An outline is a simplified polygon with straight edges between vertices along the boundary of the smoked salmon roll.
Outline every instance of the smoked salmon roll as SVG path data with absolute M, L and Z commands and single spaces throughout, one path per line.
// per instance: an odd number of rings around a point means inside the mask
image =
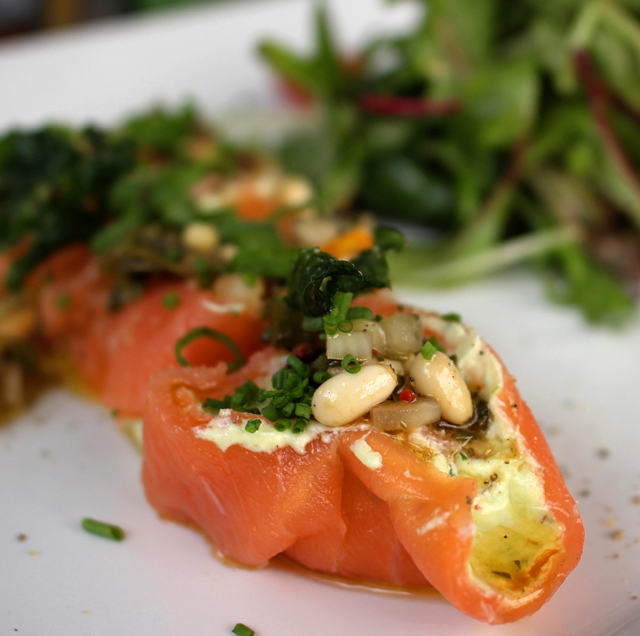
M 260 565 L 281 553 L 312 569 L 358 581 L 413 588 L 431 585 L 466 615 L 491 623 L 510 622 L 531 614 L 547 601 L 580 559 L 584 537 L 580 515 L 538 426 L 497 353 L 455 315 L 442 315 L 398 305 L 389 295 L 352 296 L 366 289 L 384 286 L 384 273 L 367 253 L 349 264 L 314 250 L 302 254 L 289 279 L 287 307 L 301 314 L 300 342 L 259 351 L 242 370 L 228 375 L 226 367 L 176 369 L 162 373 L 152 381 L 145 411 L 143 481 L 147 496 L 161 516 L 202 527 L 221 555 L 247 565 Z

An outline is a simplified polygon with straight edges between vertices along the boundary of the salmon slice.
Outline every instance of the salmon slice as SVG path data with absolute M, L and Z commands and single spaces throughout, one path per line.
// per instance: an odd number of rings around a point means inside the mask
M 257 309 L 245 310 L 214 296 L 212 292 L 198 288 L 193 281 L 159 282 L 149 284 L 144 296 L 129 303 L 117 312 L 109 311 L 109 299 L 112 281 L 98 266 L 97 261 L 86 246 L 72 246 L 57 254 L 33 274 L 30 284 L 39 287 L 38 302 L 39 323 L 45 337 L 70 358 L 73 366 L 106 406 L 123 414 L 138 415 L 142 413 L 150 378 L 161 370 L 178 366 L 175 350 L 176 342 L 194 328 L 205 326 L 223 333 L 233 339 L 245 357 L 265 346 L 260 339 L 264 326 Z M 184 355 L 190 364 L 205 365 L 234 359 L 234 353 L 220 341 L 208 338 L 201 338 L 184 348 Z M 163 301 L 170 293 L 173 302 L 169 309 Z
M 436 333 L 449 348 L 458 336 L 462 347 L 483 347 L 481 359 L 492 359 L 491 373 L 500 378 L 500 388 L 492 393 L 491 408 L 507 431 L 509 443 L 520 454 L 504 454 L 490 466 L 496 477 L 487 478 L 461 466 L 459 474 L 445 471 L 393 435 L 372 430 L 365 418 L 345 428 L 326 429 L 311 435 L 305 447 L 262 447 L 243 426 L 252 415 L 223 410 L 218 417 L 228 418 L 218 430 L 231 431 L 236 441 L 221 443 L 219 438 L 205 438 L 213 417 L 201 409 L 205 397 L 222 398 L 249 378 L 262 385 L 284 362 L 284 355 L 269 348 L 256 354 L 241 372 L 228 376 L 223 365 L 212 368 L 170 370 L 153 379 L 145 412 L 143 482 L 148 500 L 163 517 L 200 525 L 222 555 L 248 565 L 259 565 L 282 552 L 309 568 L 362 581 L 412 588 L 432 585 L 465 614 L 490 623 L 509 622 L 530 614 L 546 602 L 579 560 L 585 536 L 579 514 L 539 428 L 499 358 L 466 327 L 448 324 L 435 314 L 422 314 L 425 335 Z M 515 493 L 496 520 L 497 494 L 510 489 Z M 371 305 L 385 314 L 390 308 L 388 299 L 371 297 Z M 485 367 L 467 366 L 471 381 Z M 274 430 L 264 418 L 261 425 L 265 435 Z

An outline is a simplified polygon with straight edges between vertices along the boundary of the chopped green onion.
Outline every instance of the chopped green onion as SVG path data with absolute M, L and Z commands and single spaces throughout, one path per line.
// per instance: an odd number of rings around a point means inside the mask
M 284 416 L 288 418 L 289 417 L 294 414 L 295 406 L 295 402 L 288 402 L 288 403 L 281 407 L 280 408 L 281 411 Z
M 292 426 L 292 420 L 287 418 L 283 418 L 274 423 L 274 427 L 276 430 L 281 432 L 285 430 L 286 430 Z
M 361 365 L 359 361 L 351 354 L 347 354 L 342 360 L 341 364 L 344 369 L 348 372 L 352 374 L 358 373 L 361 369 Z
M 81 523 L 83 529 L 89 533 L 104 537 L 116 541 L 122 541 L 125 537 L 124 531 L 119 527 L 115 525 L 99 521 L 89 518 L 84 518 Z
M 306 420 L 298 419 L 292 428 L 292 433 L 297 434 L 304 432 L 308 423 Z
M 191 330 L 176 342 L 175 349 L 176 359 L 181 366 L 191 366 L 182 353 L 183 349 L 194 341 L 202 337 L 207 337 L 218 341 L 229 349 L 235 357 L 235 360 L 227 362 L 228 373 L 240 369 L 245 363 L 244 357 L 240 349 L 230 337 L 223 333 L 205 326 L 201 326 Z
M 333 306 L 331 315 L 337 318 L 338 322 L 345 319 L 349 310 L 349 306 L 353 298 L 353 293 L 347 292 L 341 292 L 337 291 L 333 298 Z
M 334 335 L 338 330 L 338 324 L 333 317 L 329 315 L 324 317 L 324 330 L 326 334 L 330 335 Z
M 378 313 L 375 317 L 375 321 L 377 322 L 381 322 L 383 320 L 383 316 L 379 314 Z
M 343 333 L 350 333 L 353 329 L 353 323 L 349 320 L 344 320 L 346 321 L 341 322 L 338 327 L 339 331 Z
M 163 307 L 169 310 L 172 310 L 176 308 L 180 305 L 180 298 L 177 292 L 174 291 L 170 291 L 163 297 L 162 302 Z
M 302 403 L 297 403 L 295 407 L 295 412 L 296 416 L 301 418 L 310 419 L 311 415 L 311 409 L 310 405 Z
M 71 305 L 71 297 L 69 293 L 64 292 L 58 295 L 55 302 L 56 306 L 59 310 L 64 311 L 68 309 Z
M 454 313 L 448 313 L 441 316 L 442 319 L 448 322 L 460 322 L 461 318 L 460 314 Z
M 259 428 L 261 424 L 261 420 L 257 419 L 252 419 L 248 420 L 245 426 L 245 430 L 249 433 L 255 433 Z
M 309 367 L 296 356 L 294 355 L 289 355 L 287 359 L 287 364 L 292 367 L 297 374 L 302 377 L 306 378 L 309 374 Z
M 266 406 L 266 407 L 262 409 L 262 414 L 265 418 L 271 422 L 275 422 L 282 417 L 282 413 L 271 403 Z
M 444 348 L 435 337 L 430 337 L 425 343 L 422 348 L 420 352 L 426 360 L 431 360 L 437 351 L 445 352 Z
M 367 307 L 356 306 L 354 307 L 350 307 L 348 311 L 346 316 L 347 320 L 354 320 L 361 319 L 372 320 L 374 319 L 373 312 Z
M 323 317 L 311 317 L 305 316 L 303 319 L 302 326 L 303 330 L 308 331 L 322 331 L 324 326 Z
M 466 461 L 468 460 L 467 456 L 462 452 L 459 453 L 461 460 Z
M 227 396 L 222 400 L 218 400 L 211 398 L 206 398 L 202 405 L 202 409 L 206 412 L 217 415 L 220 409 L 226 409 L 231 408 L 231 396 Z
M 237 623 L 231 632 L 237 636 L 254 636 L 255 631 L 245 625 L 241 623 Z
M 331 378 L 331 374 L 321 371 L 316 371 L 313 376 L 313 381 L 317 384 L 321 384 L 325 382 L 327 380 Z

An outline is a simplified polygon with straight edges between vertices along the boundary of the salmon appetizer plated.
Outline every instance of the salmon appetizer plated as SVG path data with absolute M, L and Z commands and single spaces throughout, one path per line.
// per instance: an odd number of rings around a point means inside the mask
M 78 379 L 143 446 L 142 478 L 148 500 L 162 517 L 200 527 L 221 556 L 240 564 L 258 567 L 280 554 L 312 570 L 359 583 L 415 590 L 433 587 L 463 613 L 487 623 L 504 623 L 529 615 L 546 602 L 580 560 L 584 536 L 582 521 L 540 429 L 499 357 L 457 314 L 442 315 L 401 305 L 391 296 L 387 253 L 401 249 L 405 240 L 397 230 L 375 226 L 366 215 L 323 215 L 308 181 L 285 174 L 266 158 L 221 142 L 188 111 L 177 115 L 153 113 L 112 132 L 50 128 L 30 133 L 14 132 L 1 140 L 0 171 L 13 177 L 0 181 L 0 412 L 20 408 L 56 375 Z
M 163 517 L 200 526 L 222 556 L 256 567 L 281 553 L 313 570 L 340 575 L 351 580 L 411 588 L 433 586 L 457 608 L 476 619 L 496 624 L 530 615 L 546 602 L 580 560 L 584 536 L 581 519 L 547 444 L 507 370 L 492 349 L 455 314 L 440 315 L 399 305 L 388 295 L 363 293 L 387 285 L 384 258 L 376 247 L 351 261 L 340 261 L 316 249 L 301 252 L 268 326 L 273 346 L 255 353 L 241 370 L 230 373 L 227 364 L 165 371 L 152 381 L 145 413 L 143 481 L 148 499 Z

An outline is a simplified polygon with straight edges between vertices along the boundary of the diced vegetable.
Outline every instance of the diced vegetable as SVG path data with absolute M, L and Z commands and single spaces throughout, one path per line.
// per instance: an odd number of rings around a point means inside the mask
M 372 347 L 380 353 L 384 351 L 386 347 L 386 342 L 385 333 L 379 323 L 374 320 L 364 319 L 352 319 L 353 327 L 353 331 L 367 333 L 371 335 Z
M 383 331 L 386 339 L 385 354 L 394 357 L 406 355 L 417 352 L 421 347 L 423 340 L 420 319 L 416 314 L 397 313 L 393 315 L 383 319 L 379 324 Z
M 411 403 L 387 401 L 374 407 L 371 412 L 373 427 L 378 430 L 385 431 L 397 431 L 403 428 L 410 430 L 438 422 L 441 417 L 441 408 L 436 399 L 427 397 L 421 397 Z
M 370 359 L 372 356 L 372 339 L 370 333 L 358 332 L 353 331 L 348 333 L 339 332 L 333 335 L 327 335 L 327 358 L 334 360 L 341 360 L 348 355 L 351 355 L 358 360 L 363 361 Z

